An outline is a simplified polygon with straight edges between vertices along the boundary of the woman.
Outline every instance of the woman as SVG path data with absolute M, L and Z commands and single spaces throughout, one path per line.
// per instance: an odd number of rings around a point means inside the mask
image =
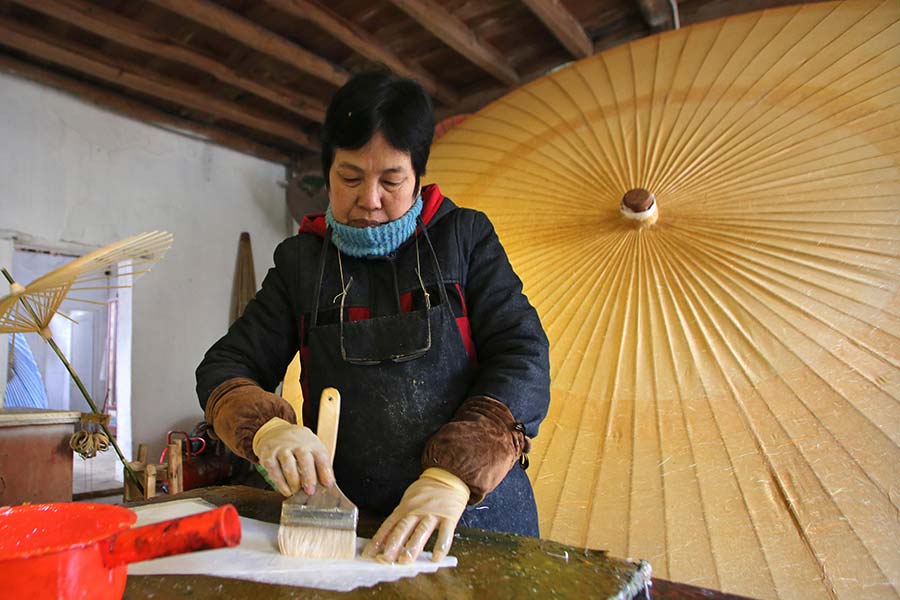
M 439 531 L 432 558 L 439 561 L 448 553 L 456 524 L 534 536 L 539 534 L 533 491 L 524 470 L 531 441 L 547 411 L 549 399 L 548 342 L 534 308 L 529 304 L 488 219 L 480 212 L 458 208 L 433 185 L 420 188 L 434 131 L 431 102 L 418 83 L 383 72 L 357 74 L 337 92 L 327 112 L 323 131 L 322 164 L 330 201 L 326 214 L 304 219 L 299 234 L 281 243 L 259 293 L 228 333 L 209 350 L 197 371 L 198 396 L 216 433 L 236 454 L 263 465 L 283 495 L 334 483 L 335 472 L 346 495 L 363 510 L 389 516 L 364 550 L 364 555 L 393 563 L 414 561 L 435 529 Z M 324 447 L 310 428 L 298 425 L 290 404 L 272 393 L 299 347 L 302 363 L 303 423 L 316 424 L 320 390 L 333 386 L 341 392 L 342 408 L 333 474 Z

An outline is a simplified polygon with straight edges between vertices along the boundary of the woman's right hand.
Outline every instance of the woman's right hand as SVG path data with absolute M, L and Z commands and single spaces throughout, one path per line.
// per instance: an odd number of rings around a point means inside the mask
M 328 488 L 334 484 L 334 476 L 328 451 L 318 437 L 307 427 L 290 423 L 275 416 L 259 428 L 253 439 L 253 450 L 272 481 L 283 495 L 288 496 L 295 494 L 302 488 L 304 492 L 311 495 L 315 492 L 317 481 Z

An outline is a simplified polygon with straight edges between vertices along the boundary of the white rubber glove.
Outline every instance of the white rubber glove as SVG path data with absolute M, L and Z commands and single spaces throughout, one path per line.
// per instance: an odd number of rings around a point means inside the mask
M 362 556 L 385 562 L 393 563 L 398 561 L 403 564 L 414 562 L 435 530 L 439 526 L 437 539 L 433 550 L 432 561 L 441 561 L 447 554 L 451 546 L 455 529 L 469 500 L 470 490 L 462 480 L 445 470 L 438 468 L 428 468 L 405 492 L 398 506 L 384 522 L 363 550 Z
M 309 495 L 315 492 L 317 481 L 328 488 L 334 484 L 334 478 L 329 453 L 319 438 L 308 427 L 292 424 L 278 417 L 274 417 L 261 426 L 254 436 L 252 447 L 260 462 L 279 491 L 286 496 L 293 495 L 302 488 Z

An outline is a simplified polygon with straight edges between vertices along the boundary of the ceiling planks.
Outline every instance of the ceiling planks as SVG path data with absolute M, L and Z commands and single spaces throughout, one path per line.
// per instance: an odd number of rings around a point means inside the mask
M 182 82 L 160 75 L 141 67 L 110 58 L 102 53 L 70 42 L 53 40 L 38 29 L 0 17 L 0 32 L 5 44 L 48 61 L 74 69 L 87 75 L 151 95 L 166 101 L 172 101 L 189 107 L 299 144 L 312 149 L 318 146 L 304 131 L 290 124 L 275 121 L 265 116 L 253 114 L 237 104 L 202 92 Z
M 298 18 L 309 20 L 328 32 L 362 56 L 382 63 L 393 71 L 403 76 L 417 79 L 429 93 L 444 103 L 454 104 L 460 101 L 459 95 L 449 87 L 443 84 L 424 70 L 408 65 L 390 50 L 382 45 L 372 36 L 348 20 L 330 11 L 314 0 L 263 0 L 269 5 Z
M 346 71 L 311 52 L 239 15 L 207 0 L 149 0 L 153 3 L 194 21 L 203 26 L 217 30 L 258 51 L 285 62 L 302 71 L 338 86 L 342 85 L 350 77 Z
M 559 0 L 523 0 L 524 4 L 536 15 L 569 51 L 575 58 L 584 58 L 593 54 L 593 44 L 586 34 L 582 25 Z
M 84 0 L 12 0 L 49 16 L 66 22 L 123 45 L 205 71 L 218 79 L 290 110 L 308 119 L 319 122 L 324 120 L 325 108 L 324 103 L 317 99 L 271 83 L 259 83 L 238 73 L 227 65 L 193 50 L 178 45 L 147 25 L 126 18 Z
M 518 84 L 519 78 L 516 72 L 501 53 L 481 40 L 461 19 L 444 8 L 433 0 L 389 0 L 396 6 L 408 14 L 428 30 L 466 58 L 502 82 L 512 87 Z
M 569 62 L 672 26 L 670 0 L 337 0 L 20 0 L 0 0 L 0 70 L 78 95 L 99 106 L 270 160 L 293 164 L 314 158 L 327 105 L 335 90 L 355 72 L 379 63 L 399 74 L 418 79 L 433 98 L 438 119 L 471 112 Z M 682 24 L 796 2 L 792 0 L 683 0 L 679 4 Z

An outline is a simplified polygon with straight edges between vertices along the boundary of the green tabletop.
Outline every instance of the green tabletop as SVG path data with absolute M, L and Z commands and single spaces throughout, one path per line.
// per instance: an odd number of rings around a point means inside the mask
M 579 548 L 545 540 L 459 527 L 451 552 L 458 560 L 457 568 L 443 568 L 434 573 L 427 573 L 345 593 L 269 584 L 207 576 L 129 576 L 124 596 L 126 600 L 182 598 L 289 599 L 349 598 L 406 599 L 478 599 L 537 597 L 544 598 L 629 598 L 642 596 L 645 584 L 650 581 L 647 566 L 609 557 L 602 551 Z M 226 486 L 193 490 L 174 496 L 163 496 L 150 501 L 157 502 L 185 498 L 201 498 L 216 505 L 233 504 L 241 516 L 275 523 L 279 520 L 282 497 L 274 492 L 239 486 Z M 360 536 L 371 537 L 379 523 L 362 515 L 358 532 Z

